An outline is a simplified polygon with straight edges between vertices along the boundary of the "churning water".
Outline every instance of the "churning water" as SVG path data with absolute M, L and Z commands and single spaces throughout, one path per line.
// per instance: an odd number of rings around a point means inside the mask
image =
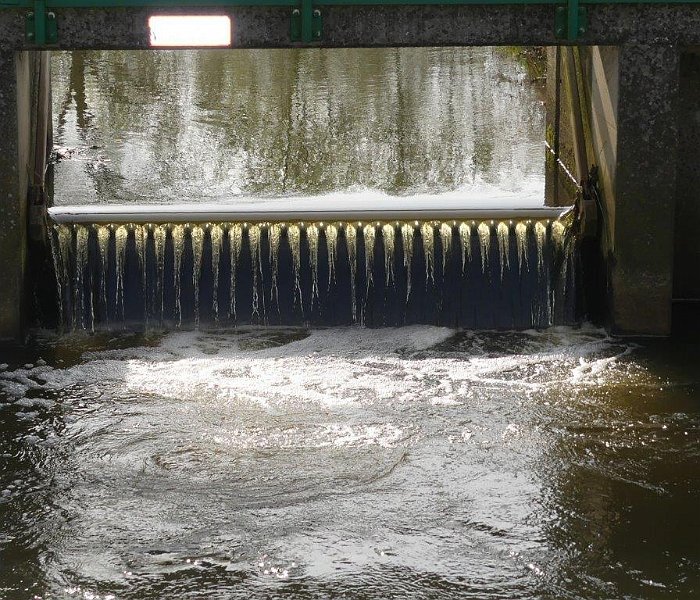
M 700 411 L 698 405 L 697 347 L 636 346 L 587 328 L 518 333 L 473 333 L 426 326 L 372 330 L 356 327 L 317 330 L 256 328 L 166 335 L 43 339 L 0 377 L 0 520 L 0 597 L 9 598 L 528 598 L 694 598 L 700 589 L 699 508 Z

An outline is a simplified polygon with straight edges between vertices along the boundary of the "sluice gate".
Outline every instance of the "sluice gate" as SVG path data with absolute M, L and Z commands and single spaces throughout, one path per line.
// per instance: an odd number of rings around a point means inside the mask
M 214 213 L 190 212 L 171 207 L 164 213 L 104 207 L 101 215 L 68 208 L 50 208 L 52 252 L 57 279 L 61 324 L 68 329 L 122 328 L 126 323 L 165 328 L 241 324 L 295 325 L 299 324 L 389 326 L 424 323 L 457 327 L 525 329 L 575 321 L 576 252 L 570 224 L 574 216 L 559 209 L 502 210 L 482 211 L 435 211 L 431 214 L 396 211 L 345 213 L 344 218 L 334 212 L 258 214 L 221 210 Z

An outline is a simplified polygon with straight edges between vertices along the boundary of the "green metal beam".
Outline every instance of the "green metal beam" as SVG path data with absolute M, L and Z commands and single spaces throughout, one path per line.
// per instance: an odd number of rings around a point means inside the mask
M 192 8 L 267 7 L 292 8 L 290 19 L 292 40 L 309 44 L 316 43 L 322 40 L 322 7 L 339 6 L 424 6 L 447 5 L 453 6 L 468 5 L 494 6 L 517 5 L 555 5 L 555 31 L 558 38 L 574 43 L 585 32 L 587 25 L 587 5 L 662 4 L 666 5 L 691 4 L 700 4 L 700 0 L 0 0 L 0 8 L 26 9 L 26 38 L 29 45 L 40 46 L 55 44 L 58 40 L 57 22 L 55 10 L 73 8 L 96 9 L 143 8 Z

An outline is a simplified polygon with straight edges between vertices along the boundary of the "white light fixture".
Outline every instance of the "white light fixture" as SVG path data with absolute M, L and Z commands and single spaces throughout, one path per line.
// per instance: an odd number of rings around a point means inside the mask
M 182 47 L 226 47 L 231 45 L 231 21 L 228 16 L 216 15 L 159 15 L 149 17 L 150 43 L 151 47 L 169 47 L 173 48 Z

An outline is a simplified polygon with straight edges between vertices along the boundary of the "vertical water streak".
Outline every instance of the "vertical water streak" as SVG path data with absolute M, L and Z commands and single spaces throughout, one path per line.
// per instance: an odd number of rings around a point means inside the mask
M 394 282 L 394 266 L 395 244 L 395 230 L 393 224 L 387 223 L 382 228 L 382 233 L 385 264 L 385 282 L 387 287 Z
M 61 241 L 61 228 L 68 229 L 63 225 L 56 225 L 53 232 L 49 235 L 54 271 L 56 279 L 58 300 L 59 324 L 62 328 L 64 324 L 63 288 L 68 285 L 67 278 L 68 278 L 67 267 L 64 263 L 62 256 Z M 68 230 L 68 238 L 70 241 L 70 233 Z
M 115 246 L 116 250 L 115 255 L 116 284 L 117 298 L 117 304 L 120 308 L 122 321 L 125 317 L 124 300 L 124 272 L 125 266 L 126 246 L 128 239 L 128 230 L 126 226 L 121 225 L 116 228 L 114 233 L 115 237 Z
M 364 226 L 363 231 L 365 258 L 366 291 L 368 292 L 373 282 L 373 268 L 376 234 L 376 230 L 374 225 L 370 223 Z
M 175 298 L 175 309 L 178 321 L 177 322 L 178 328 L 182 322 L 181 295 L 181 271 L 182 259 L 184 251 L 184 244 L 185 230 L 184 226 L 180 224 L 176 224 L 171 228 L 171 233 L 173 248 L 173 279 Z
M 421 233 L 425 258 L 426 280 L 426 287 L 429 280 L 434 282 L 434 230 L 432 222 L 425 222 L 421 227 Z
M 110 227 L 101 225 L 96 227 L 96 236 L 98 245 L 98 249 L 100 257 L 100 299 L 104 309 L 105 319 L 107 322 L 109 313 L 108 309 L 107 292 L 108 264 L 109 266 L 108 258 L 110 235 Z
M 547 226 L 546 222 L 540 221 L 535 222 L 535 237 L 537 252 L 538 273 L 541 277 L 544 273 L 544 251 L 546 244 Z
M 73 320 L 74 328 L 80 327 L 85 330 L 85 282 L 84 277 L 87 266 L 88 258 L 88 247 L 89 231 L 87 227 L 82 225 L 75 225 L 75 268 L 74 291 L 74 316 Z
M 297 224 L 288 226 L 287 235 L 291 250 L 293 262 L 294 288 L 294 305 L 296 305 L 296 299 L 299 298 L 299 305 L 303 314 L 303 302 L 301 286 L 301 279 L 300 275 L 301 267 L 301 233 L 300 228 Z
M 232 223 L 228 229 L 228 233 L 230 256 L 230 291 L 229 318 L 236 319 L 236 292 L 237 272 L 238 264 L 242 248 L 243 232 L 241 223 Z
M 462 274 L 464 274 L 467 260 L 471 261 L 472 257 L 471 244 L 471 228 L 469 224 L 462 222 L 459 227 L 459 233 L 461 249 L 462 265 Z
M 564 247 L 565 235 L 566 230 L 564 224 L 560 220 L 556 220 L 552 222 L 550 230 L 551 232 L 551 238 L 556 250 L 563 251 Z
M 269 226 L 268 232 L 269 242 L 269 257 L 271 268 L 271 282 L 270 301 L 272 302 L 274 297 L 279 312 L 278 274 L 279 266 L 279 249 L 281 237 L 282 225 L 274 223 Z
M 204 238 L 204 229 L 199 225 L 191 226 L 190 233 L 193 257 L 192 277 L 194 292 L 194 305 L 195 327 L 199 328 L 200 316 L 199 302 L 200 300 L 200 282 L 202 266 L 202 262 Z
M 491 231 L 490 227 L 486 222 L 481 222 L 478 227 L 477 230 L 480 246 L 482 269 L 482 273 L 486 273 L 489 262 L 489 258 Z
M 326 228 L 325 232 L 328 258 L 328 267 L 329 271 L 328 276 L 328 288 L 330 289 L 331 281 L 335 282 L 336 278 L 337 245 L 338 231 L 337 226 L 330 224 Z
M 439 230 L 442 252 L 442 272 L 444 278 L 446 271 L 446 267 L 452 244 L 452 234 L 453 236 L 452 227 L 447 223 L 442 223 Z
M 353 225 L 349 224 L 345 228 L 345 234 L 350 272 L 351 304 L 352 318 L 353 322 L 357 322 L 356 291 L 356 276 L 357 262 L 356 258 L 357 248 L 357 233 L 356 229 Z
M 406 223 L 401 226 L 402 241 L 404 258 L 404 266 L 406 270 L 406 284 L 407 288 L 406 293 L 406 302 L 408 302 L 411 290 L 411 283 L 413 248 L 414 227 L 410 224 Z
M 147 287 L 146 262 L 146 248 L 148 236 L 148 231 L 146 225 L 136 224 L 133 228 L 135 240 L 135 245 L 139 266 L 140 267 L 143 292 L 144 319 L 147 325 L 148 321 L 147 296 L 148 298 Z
M 157 276 L 157 295 L 160 301 L 159 314 L 162 323 L 164 308 L 164 273 L 165 249 L 167 234 L 167 230 L 165 226 L 161 224 L 153 227 L 154 249 L 156 262 Z
M 509 225 L 504 222 L 499 222 L 496 229 L 499 250 L 500 266 L 500 275 L 502 281 L 505 268 L 510 268 L 509 261 Z
M 218 322 L 219 306 L 218 297 L 220 262 L 220 258 L 223 242 L 223 238 L 224 234 L 223 229 L 219 224 L 212 224 L 209 229 L 211 248 L 211 263 L 213 282 L 212 308 L 215 321 Z
M 529 269 L 528 246 L 527 234 L 528 230 L 527 224 L 524 222 L 518 222 L 515 227 L 516 241 L 518 260 L 518 265 L 519 273 L 523 273 L 521 272 L 524 263 L 528 271 Z
M 251 259 L 252 287 L 252 315 L 260 317 L 260 299 L 258 289 L 258 277 L 262 278 L 261 240 L 261 229 L 259 225 L 251 225 L 248 230 L 248 236 Z
M 311 309 L 313 309 L 314 297 L 318 300 L 319 296 L 318 279 L 318 260 L 319 238 L 319 232 L 318 227 L 314 224 L 310 224 L 306 230 L 307 239 L 309 247 L 309 258 L 311 270 L 312 282 Z

